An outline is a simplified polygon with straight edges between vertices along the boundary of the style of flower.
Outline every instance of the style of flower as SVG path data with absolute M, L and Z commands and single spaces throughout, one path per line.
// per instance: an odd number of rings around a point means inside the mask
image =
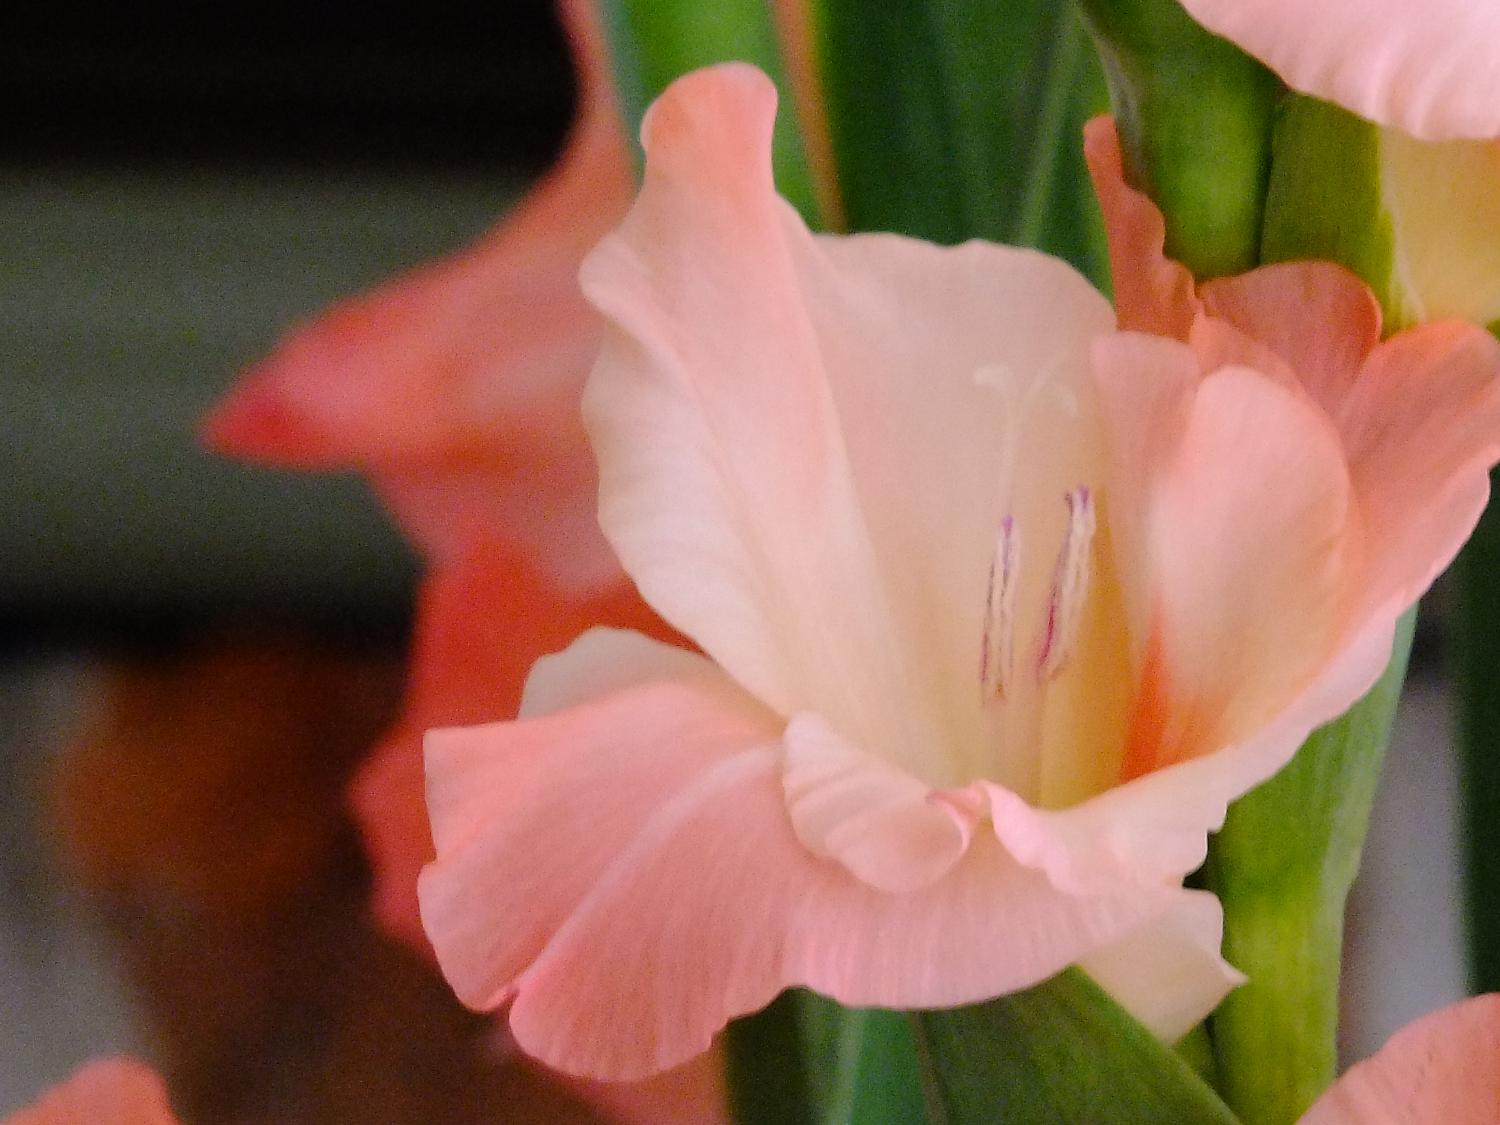
M 1238 978 L 1218 956 L 1218 902 L 1182 886 L 1231 800 L 1278 770 L 1312 728 L 1342 712 L 1375 680 L 1389 656 L 1394 622 L 1456 550 L 1481 510 L 1500 432 L 1500 345 L 1467 325 L 1431 326 L 1381 345 L 1374 301 L 1341 270 L 1260 271 L 1197 293 L 1142 226 L 1115 222 L 1123 321 L 1066 265 L 1036 253 L 976 243 L 948 250 L 893 236 L 813 237 L 772 189 L 768 160 L 775 91 L 758 71 L 734 63 L 689 75 L 667 90 L 646 119 L 647 181 L 627 220 L 584 264 L 583 287 L 608 321 L 584 407 L 601 470 L 600 523 L 644 599 L 706 656 L 621 631 L 594 630 L 532 672 L 519 721 L 428 735 L 428 796 L 437 857 L 421 876 L 422 917 L 448 979 L 471 1007 L 505 1006 L 520 1046 L 563 1071 L 617 1079 L 654 1072 L 699 1052 L 724 1022 L 802 984 L 850 1005 L 907 1008 L 964 1004 L 1029 986 L 1079 962 L 1163 1038 L 1191 1028 Z
M 577 288 L 577 269 L 584 253 L 623 217 L 635 189 L 631 158 L 611 85 L 602 37 L 592 0 L 560 0 L 560 10 L 573 45 L 579 80 L 579 111 L 558 163 L 510 215 L 474 247 L 336 306 L 294 332 L 248 375 L 205 423 L 204 440 L 223 452 L 280 465 L 363 470 L 408 531 L 437 559 L 459 555 L 473 536 L 500 530 L 510 542 L 524 545 L 533 564 L 572 591 L 592 593 L 619 581 L 619 570 L 598 532 L 593 513 L 594 470 L 577 410 L 582 384 L 600 342 L 600 322 Z
M 51 1090 L 30 1106 L 5 1119 L 4 1125 L 152 1125 L 178 1125 L 178 1119 L 171 1109 L 162 1079 L 146 1065 L 130 1058 L 119 1057 L 96 1060 L 79 1068 L 68 1080 Z
M 1403 1028 L 1372 1058 L 1352 1067 L 1303 1117 L 1300 1125 L 1493 1125 L 1500 1113 L 1500 994 L 1489 994 L 1450 1005 Z
M 1434 0 L 1418 5 L 1399 0 L 1327 0 L 1312 5 L 1300 0 L 1183 0 L 1183 6 L 1202 24 L 1264 62 L 1294 89 L 1333 101 L 1361 115 L 1428 141 L 1500 137 L 1500 6 L 1468 0 Z

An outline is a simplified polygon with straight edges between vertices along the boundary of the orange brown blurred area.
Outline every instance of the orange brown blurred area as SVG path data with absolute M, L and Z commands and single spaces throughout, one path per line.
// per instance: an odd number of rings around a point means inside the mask
M 66 879 L 81 887 L 142 1013 L 143 1037 L 185 1121 L 237 1124 L 303 1122 L 370 1125 L 489 1122 L 586 1122 L 598 1117 L 571 1094 L 505 1049 L 494 1023 L 463 1010 L 434 970 L 375 929 L 368 908 L 369 875 L 342 797 L 348 777 L 396 711 L 402 680 L 401 661 L 287 633 L 200 641 L 108 662 L 79 734 L 56 764 L 49 805 Z

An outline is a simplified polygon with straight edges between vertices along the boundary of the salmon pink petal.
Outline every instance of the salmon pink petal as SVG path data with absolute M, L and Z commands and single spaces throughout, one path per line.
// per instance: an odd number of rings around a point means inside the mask
M 419 594 L 410 680 L 402 716 L 357 774 L 350 788 L 350 801 L 374 870 L 372 905 L 385 930 L 423 953 L 431 953 L 418 913 L 417 880 L 422 866 L 434 856 L 424 793 L 421 739 L 428 728 L 511 719 L 517 715 L 528 673 L 538 658 L 561 649 L 592 624 L 637 628 L 658 636 L 669 633 L 628 586 L 587 599 L 567 597 L 541 576 L 514 545 L 483 537 L 462 557 L 433 572 Z
M 1410 604 L 1450 561 L 1474 527 L 1488 497 L 1488 470 L 1500 454 L 1500 342 L 1474 325 L 1441 321 L 1409 330 L 1381 344 L 1372 354 L 1337 417 L 1368 535 L 1380 548 L 1371 551 L 1362 593 L 1365 605 Z
M 1215 895 L 1200 891 L 1182 891 L 1175 907 L 1161 918 L 1130 935 L 1083 958 L 1079 966 L 1142 1023 L 1170 1044 L 1201 1023 L 1204 1013 L 1213 1009 L 1229 991 L 1247 979 L 1220 956 L 1223 933 L 1223 912 Z
M 1164 254 L 1166 226 L 1160 210 L 1146 195 L 1129 186 L 1125 178 L 1122 152 L 1113 118 L 1100 115 L 1085 125 L 1085 157 L 1104 216 L 1119 325 L 1124 330 L 1145 332 L 1186 340 L 1199 305 L 1190 271 Z
M 1176 888 L 1120 888 L 1087 898 L 1061 894 L 1040 874 L 1017 864 L 984 832 L 942 877 L 907 895 L 879 891 L 811 852 L 798 840 L 786 812 L 779 721 L 705 662 L 643 641 L 596 633 L 552 661 L 552 678 L 615 683 L 614 693 L 538 719 L 429 736 L 429 793 L 438 858 L 421 876 L 424 919 L 446 974 L 466 1003 L 492 1008 L 512 998 L 511 1027 L 521 1046 L 553 1067 L 594 1077 L 624 1079 L 664 1069 L 702 1050 L 727 1019 L 761 1007 L 785 987 L 804 984 L 852 1006 L 911 1007 L 965 1003 L 1037 983 L 1093 949 L 1136 929 L 1173 905 Z M 623 660 L 635 671 L 624 686 L 617 667 Z
M 788 810 L 798 838 L 815 854 L 838 860 L 867 884 L 896 894 L 926 886 L 950 870 L 967 848 L 975 816 L 966 813 L 963 806 L 940 800 L 931 788 L 904 771 L 875 758 L 844 740 L 814 713 L 794 716 L 782 737 L 786 758 L 783 782 Z
M 1301 1119 L 1301 1125 L 1492 1125 L 1500 1111 L 1500 994 L 1488 994 L 1451 1005 L 1418 1020 L 1395 1034 L 1375 1056 L 1352 1067 Z
M 723 756 L 723 748 L 777 739 L 781 724 L 700 658 L 686 676 L 676 653 L 641 636 L 631 646 L 631 666 L 644 681 L 559 714 L 505 724 L 434 731 L 426 736 L 427 795 L 437 859 L 422 872 L 419 889 L 424 926 L 460 999 L 476 1008 L 493 1008 L 504 1002 L 513 983 L 657 805 Z M 593 660 L 574 661 L 585 669 Z
M 585 413 L 601 468 L 600 522 L 647 601 L 759 698 L 784 715 L 815 706 L 861 742 L 874 729 L 905 731 L 911 724 L 910 694 L 854 492 L 833 403 L 786 242 L 786 206 L 773 192 L 769 157 L 776 93 L 768 78 L 746 65 L 727 64 L 681 78 L 653 105 L 642 130 L 648 157 L 644 189 L 625 223 L 588 258 L 582 286 L 612 324 L 585 396 Z
M 1427 140 L 1500 137 L 1500 7 L 1470 0 L 1438 0 L 1418 5 L 1399 0 L 1331 0 L 1311 5 L 1299 0 L 1184 0 L 1184 7 L 1202 24 L 1267 64 L 1292 88 L 1332 101 L 1363 116 Z
M 1356 276 L 1329 262 L 1293 262 L 1267 266 L 1236 277 L 1211 281 L 1202 286 L 1203 301 L 1209 316 L 1222 319 L 1280 359 L 1295 374 L 1305 389 L 1330 416 L 1336 416 L 1370 352 L 1381 340 L 1381 312 L 1372 292 Z
M 615 106 L 592 3 L 568 0 L 562 5 L 583 80 L 580 113 L 558 164 L 521 205 L 475 247 L 337 306 L 296 331 L 251 372 L 205 423 L 205 440 L 225 452 L 278 464 L 365 469 L 422 545 L 441 558 L 458 552 L 468 531 L 479 526 L 535 542 L 537 560 L 559 568 L 581 566 L 580 580 L 616 571 L 592 523 L 593 468 L 578 412 L 582 384 L 599 345 L 600 322 L 577 288 L 577 268 L 588 249 L 619 221 L 629 205 L 634 180 L 628 147 Z
M 1145 547 L 1149 560 L 1151 617 L 1123 775 L 1130 777 L 1240 739 L 1291 700 L 1332 655 L 1347 626 L 1344 595 L 1359 560 L 1353 497 L 1344 452 L 1332 424 L 1303 397 L 1252 369 L 1230 367 L 1207 376 L 1197 389 L 1182 435 L 1152 495 Z M 1132 440 L 1122 432 L 1115 443 Z
M 84 1065 L 65 1082 L 51 1090 L 34 1104 L 5 1119 L 5 1125 L 177 1125 L 178 1120 L 170 1106 L 163 1081 L 152 1069 L 133 1059 L 121 1057 L 97 1060 Z

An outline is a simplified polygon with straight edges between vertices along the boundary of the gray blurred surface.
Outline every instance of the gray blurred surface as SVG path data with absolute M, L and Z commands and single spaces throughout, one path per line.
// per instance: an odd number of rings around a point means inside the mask
M 341 605 L 399 606 L 409 590 L 414 565 L 407 550 L 358 481 L 246 469 L 197 451 L 193 436 L 197 420 L 243 365 L 262 355 L 288 325 L 331 301 L 470 240 L 498 217 L 516 193 L 517 183 L 446 178 L 210 171 L 186 167 L 145 173 L 48 168 L 0 171 L 0 435 L 0 607 L 0 612 L 51 606 L 194 604 L 224 600 L 298 610 L 331 598 Z
M 77 655 L 61 655 L 0 664 L 0 896 L 0 1114 L 26 1102 L 87 1059 L 101 1053 L 141 1050 L 128 1000 L 81 901 L 59 877 L 44 809 L 47 770 L 73 729 L 91 682 L 89 661 Z

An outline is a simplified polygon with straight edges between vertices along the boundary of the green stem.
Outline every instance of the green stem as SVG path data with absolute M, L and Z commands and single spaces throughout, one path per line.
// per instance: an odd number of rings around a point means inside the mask
M 1414 609 L 1400 620 L 1388 668 L 1372 691 L 1343 717 L 1315 732 L 1284 771 L 1234 804 L 1211 849 L 1208 876 L 1225 909 L 1225 957 L 1250 978 L 1248 983 L 1231 993 L 1212 1018 L 1220 1090 L 1229 1104 L 1249 1125 L 1291 1125 L 1335 1079 L 1339 988 L 1344 905 L 1358 867 L 1381 765 L 1406 668 L 1415 621 Z
M 1203 279 L 1245 271 L 1257 264 L 1270 155 L 1272 117 L 1281 86 L 1268 70 L 1230 44 L 1206 32 L 1185 13 L 1176 0 L 1078 0 L 1103 62 L 1130 181 L 1157 201 L 1167 221 L 1167 252 Z
M 692 70 L 721 61 L 738 60 L 752 63 L 774 78 L 782 96 L 773 143 L 773 159 L 777 188 L 815 228 L 822 224 L 806 148 L 798 126 L 770 8 L 764 0 L 603 0 L 602 11 L 611 53 L 618 95 L 632 136 L 638 134 L 640 122 L 651 102 L 676 78 Z

